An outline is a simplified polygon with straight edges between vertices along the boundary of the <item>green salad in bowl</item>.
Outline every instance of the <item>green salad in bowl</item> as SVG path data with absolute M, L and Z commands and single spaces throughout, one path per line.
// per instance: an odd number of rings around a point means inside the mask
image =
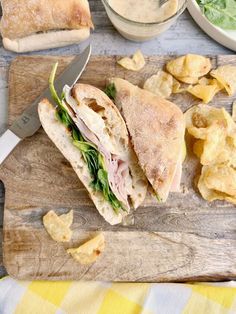
M 215 25 L 223 29 L 228 30 L 236 30 L 236 0 L 196 0 L 200 7 L 203 13 L 210 22 Z

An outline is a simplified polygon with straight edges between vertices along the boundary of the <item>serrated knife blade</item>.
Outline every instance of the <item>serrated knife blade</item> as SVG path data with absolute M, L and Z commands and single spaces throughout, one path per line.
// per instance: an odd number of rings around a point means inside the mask
M 42 98 L 47 98 L 53 103 L 51 97 L 49 88 L 48 88 L 15 120 L 11 126 L 0 138 L 0 165 L 7 157 L 20 141 L 27 137 L 31 136 L 41 127 L 41 123 L 39 119 L 38 112 L 38 104 Z M 77 82 L 84 70 L 89 60 L 91 53 L 91 45 L 89 45 L 81 54 L 76 57 L 72 61 L 55 82 L 55 86 L 56 90 L 60 93 L 65 85 L 72 86 Z

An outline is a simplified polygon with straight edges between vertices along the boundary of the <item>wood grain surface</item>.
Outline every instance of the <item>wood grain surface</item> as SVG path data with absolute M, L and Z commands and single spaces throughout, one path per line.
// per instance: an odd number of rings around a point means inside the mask
M 4 239 L 3 247 L 4 263 L 10 275 L 20 279 L 48 279 L 52 280 L 71 279 L 151 282 L 197 280 L 219 280 L 236 278 L 236 207 L 222 202 L 206 203 L 193 188 L 193 178 L 199 169 L 197 161 L 190 154 L 185 162 L 181 193 L 173 193 L 166 204 L 158 205 L 150 196 L 146 200 L 144 206 L 137 210 L 130 219 L 128 226 L 110 226 L 99 215 L 90 200 L 87 193 L 68 163 L 47 137 L 41 128 L 34 136 L 23 141 L 1 167 L 0 176 L 5 186 Z M 9 123 L 33 100 L 39 95 L 46 86 L 52 64 L 59 59 L 60 63 L 60 72 L 72 57 L 18 57 L 11 65 L 9 76 Z M 144 80 L 163 66 L 171 58 L 158 56 L 146 58 L 147 64 L 143 70 L 137 74 L 123 69 L 115 64 L 118 57 L 99 57 L 93 56 L 80 80 L 104 89 L 107 76 L 117 76 L 127 79 L 136 84 L 142 85 Z M 66 213 L 70 208 L 74 209 L 73 237 L 70 244 L 58 244 L 52 241 L 42 226 L 42 217 L 49 209 L 53 209 L 58 213 Z M 77 246 L 101 230 L 105 233 L 106 249 L 97 262 L 91 266 L 81 266 L 65 253 L 65 248 Z M 175 95 L 174 101 L 184 110 L 198 102 L 191 95 Z M 228 63 L 236 63 L 236 56 L 219 56 L 212 58 L 213 66 Z M 232 100 L 222 93 L 213 100 L 215 105 L 231 108 Z

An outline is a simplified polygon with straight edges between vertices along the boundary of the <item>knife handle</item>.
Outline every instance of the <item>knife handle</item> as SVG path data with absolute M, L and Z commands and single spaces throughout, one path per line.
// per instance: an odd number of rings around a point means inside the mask
M 21 140 L 18 136 L 15 135 L 12 131 L 8 129 L 0 138 L 0 166 L 2 163 Z

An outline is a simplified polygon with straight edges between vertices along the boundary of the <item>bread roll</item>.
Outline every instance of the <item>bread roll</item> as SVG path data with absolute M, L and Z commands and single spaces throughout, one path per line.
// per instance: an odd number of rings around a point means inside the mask
M 0 24 L 0 28 L 3 39 L 3 44 L 5 48 L 16 52 L 23 52 L 58 47 L 69 44 L 81 42 L 89 37 L 89 33 L 90 28 L 93 28 L 93 25 L 89 8 L 89 4 L 87 0 L 4 0 L 1 1 L 3 13 Z

